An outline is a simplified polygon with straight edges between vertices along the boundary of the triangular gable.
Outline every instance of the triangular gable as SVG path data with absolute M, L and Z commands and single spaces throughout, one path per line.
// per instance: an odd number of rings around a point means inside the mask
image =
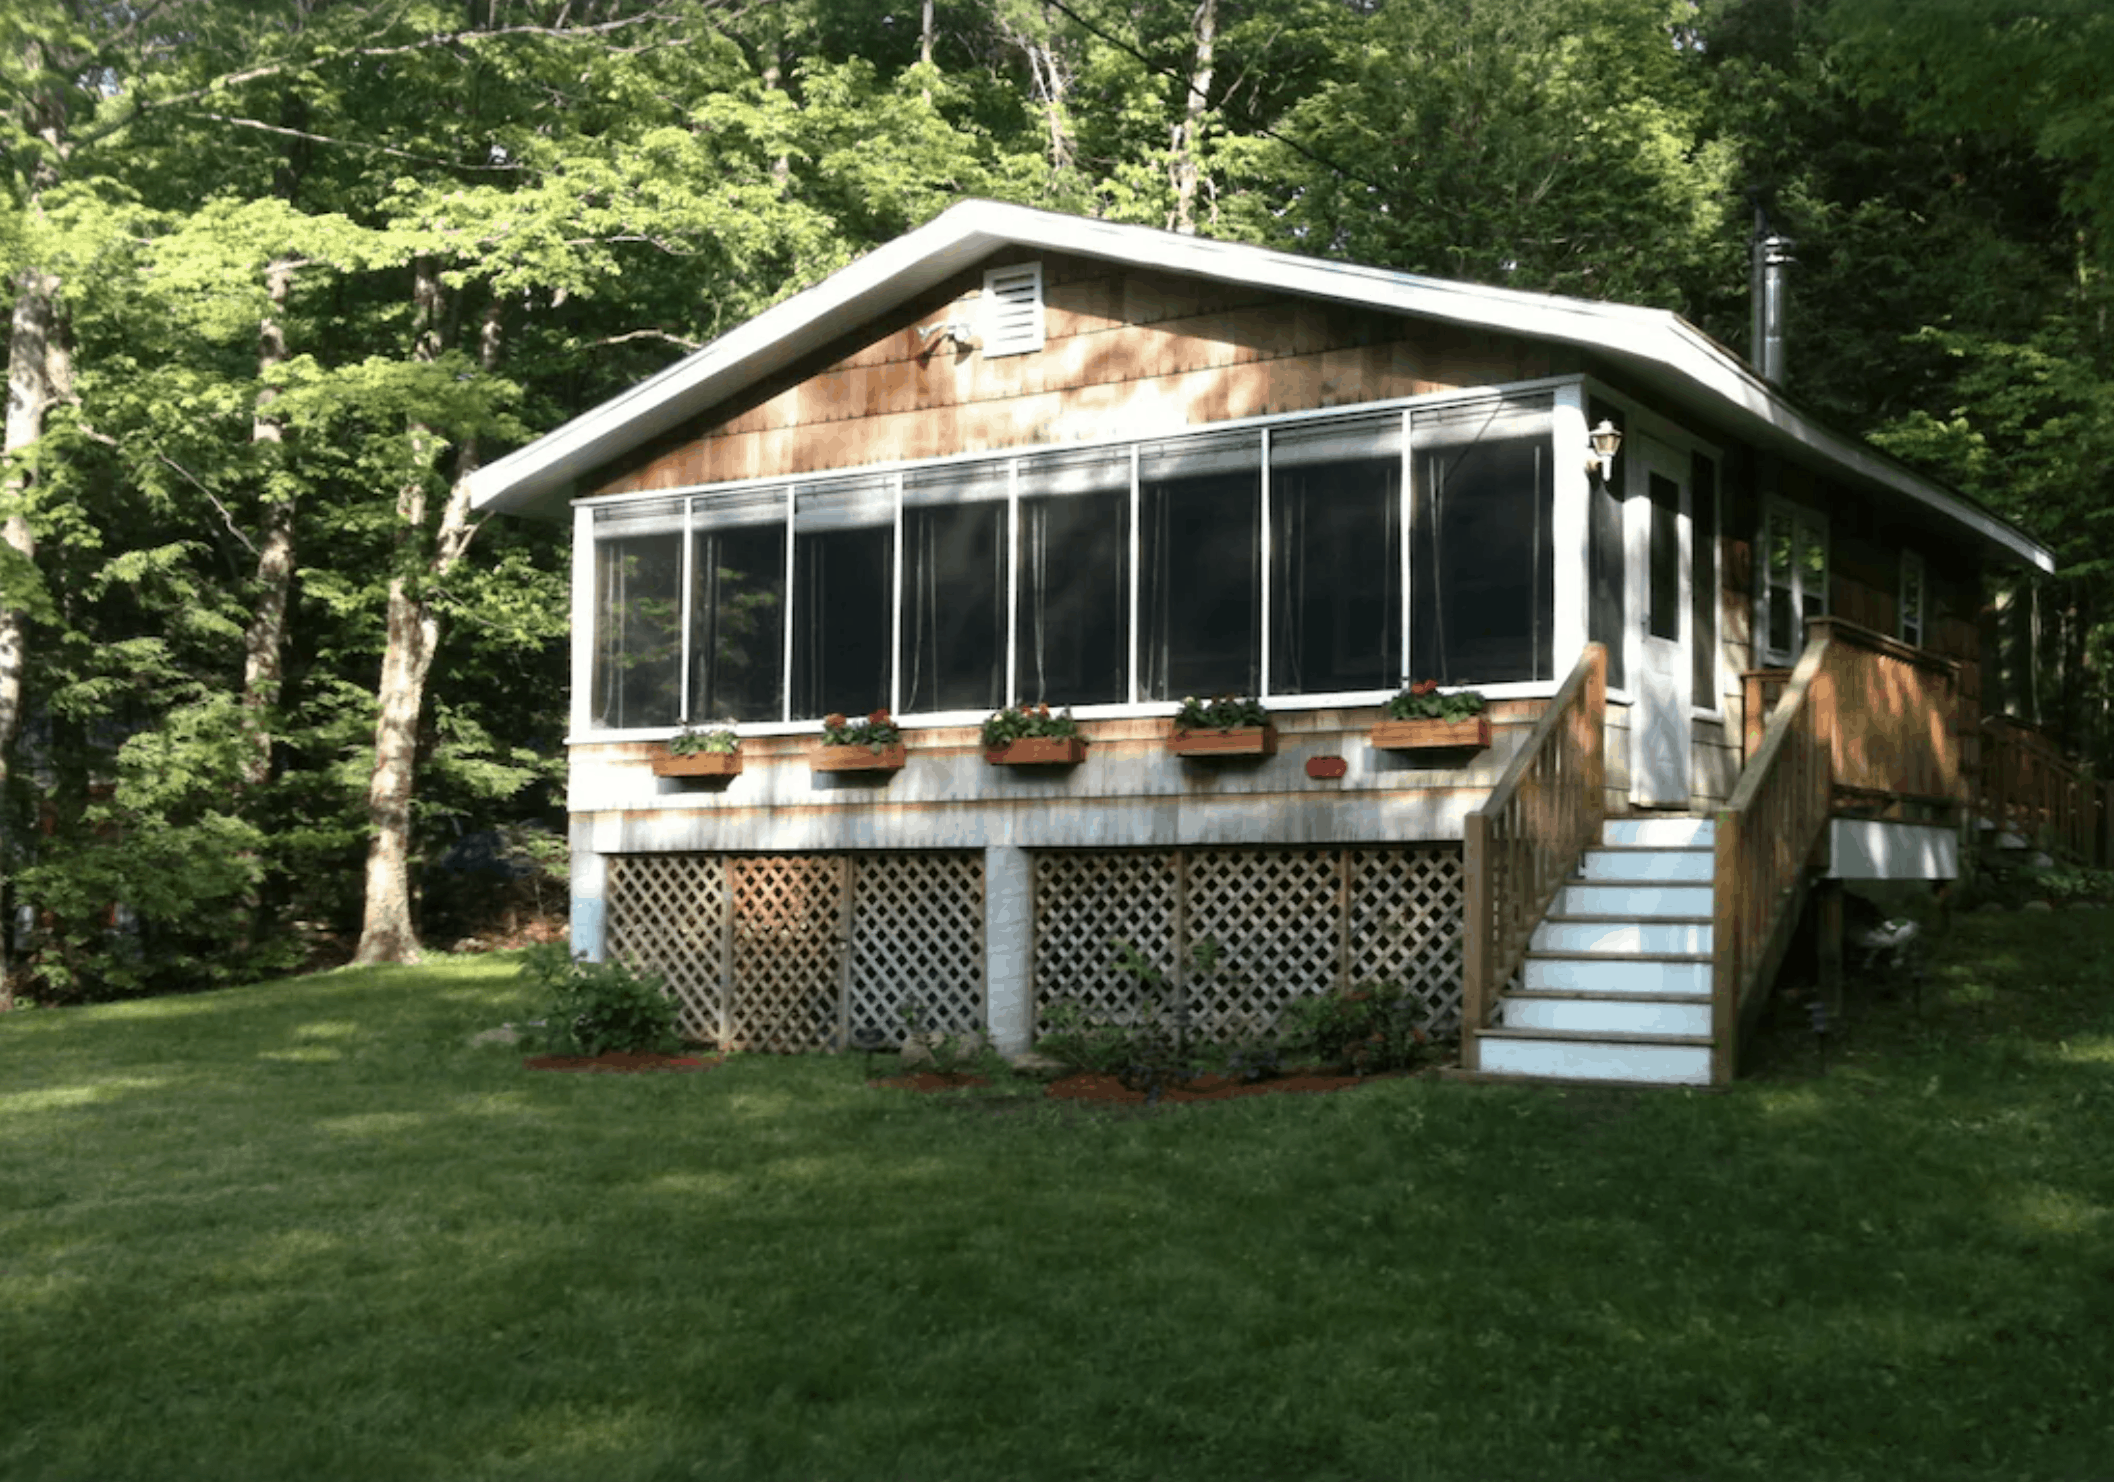
M 1201 279 L 1514 335 L 1589 351 L 1628 382 L 1690 407 L 1760 447 L 1828 464 L 1848 478 L 1889 489 L 2021 563 L 2052 571 L 2052 553 L 2008 523 L 1803 412 L 1724 349 L 1671 312 L 1458 283 L 988 201 L 968 201 L 864 257 L 815 286 L 775 306 L 665 370 L 471 475 L 470 496 L 479 510 L 554 515 L 582 477 L 620 461 L 708 410 L 726 403 L 1008 247 L 1128 263 Z

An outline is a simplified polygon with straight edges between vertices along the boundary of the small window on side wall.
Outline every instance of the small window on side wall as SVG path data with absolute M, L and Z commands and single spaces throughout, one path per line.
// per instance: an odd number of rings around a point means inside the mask
M 1828 613 L 1828 537 L 1826 517 L 1815 510 L 1773 500 L 1766 505 L 1762 535 L 1763 573 L 1760 622 L 1762 658 L 1764 667 L 1789 667 L 1804 648 L 1804 621 Z
M 1917 647 L 1925 647 L 1926 625 L 1926 581 L 1924 564 L 1921 556 L 1911 550 L 1902 553 L 1898 606 L 1898 637 L 1904 642 Z

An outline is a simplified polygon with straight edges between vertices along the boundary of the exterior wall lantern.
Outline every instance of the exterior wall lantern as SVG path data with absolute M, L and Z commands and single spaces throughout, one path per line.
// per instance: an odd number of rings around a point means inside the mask
M 1623 433 L 1605 418 L 1589 432 L 1589 468 L 1596 468 L 1602 481 L 1611 479 L 1613 462 L 1621 446 Z

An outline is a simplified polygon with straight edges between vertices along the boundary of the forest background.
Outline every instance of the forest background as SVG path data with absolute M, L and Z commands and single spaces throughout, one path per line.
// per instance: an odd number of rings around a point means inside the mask
M 702 0 L 698 0 L 12 0 L 0 10 L 0 262 L 11 297 L 0 524 L 0 921 L 12 923 L 9 987 L 43 1002 L 214 986 L 342 955 L 389 961 L 491 926 L 501 868 L 534 886 L 563 864 L 565 528 L 470 517 L 463 476 L 971 194 L 1474 281 L 1669 307 L 1744 352 L 1748 246 L 1758 205 L 1796 242 L 1788 387 L 1799 400 L 2014 519 L 2059 553 L 2061 573 L 2021 598 L 2042 640 L 2015 702 L 2102 758 L 2107 755 L 2114 383 L 2107 272 L 2114 242 L 2114 20 L 2102 0 Z

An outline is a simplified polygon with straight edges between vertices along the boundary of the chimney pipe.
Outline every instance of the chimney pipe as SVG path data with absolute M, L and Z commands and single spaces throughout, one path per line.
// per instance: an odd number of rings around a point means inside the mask
M 1750 284 L 1752 315 L 1751 368 L 1769 382 L 1782 384 L 1785 374 L 1785 268 L 1794 261 L 1792 240 L 1773 231 L 1762 208 L 1757 204 L 1751 251 L 1751 275 Z

